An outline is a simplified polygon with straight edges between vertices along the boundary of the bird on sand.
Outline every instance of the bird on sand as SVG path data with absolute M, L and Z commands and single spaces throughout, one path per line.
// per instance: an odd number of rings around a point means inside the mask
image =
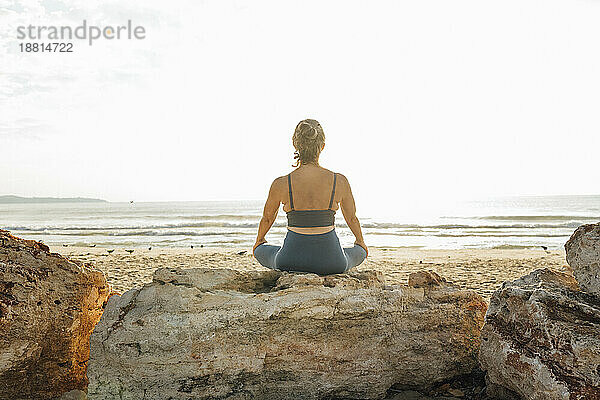
M 150 251 L 152 248 L 153 247 L 149 247 L 148 250 Z
M 548 247 L 547 246 L 543 246 L 542 244 L 541 248 L 548 254 L 550 254 L 550 251 L 548 251 Z
M 96 247 L 96 244 L 91 244 L 90 247 Z
M 68 244 L 63 244 L 63 247 L 68 247 Z
M 107 248 L 107 252 L 110 254 L 112 254 L 114 251 L 114 249 L 113 249 L 108 250 Z
M 132 249 L 126 249 L 125 251 L 129 253 L 130 254 L 131 254 L 135 251 Z
M 192 250 L 194 247 L 192 244 L 191 246 L 190 246 Z

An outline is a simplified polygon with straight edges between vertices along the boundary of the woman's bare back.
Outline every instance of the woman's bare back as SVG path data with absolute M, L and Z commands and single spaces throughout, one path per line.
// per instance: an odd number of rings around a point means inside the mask
M 290 174 L 292 194 L 295 210 L 321 210 L 328 209 L 334 183 L 334 173 L 327 169 L 317 166 L 308 165 L 297 169 Z M 340 197 L 339 179 L 336 179 L 336 186 L 334 196 L 334 201 L 330 209 L 337 210 Z M 287 187 L 287 196 L 283 196 L 282 201 L 284 204 L 283 210 L 287 212 L 291 210 L 289 195 L 289 187 Z M 286 176 L 283 183 L 287 186 L 287 178 Z

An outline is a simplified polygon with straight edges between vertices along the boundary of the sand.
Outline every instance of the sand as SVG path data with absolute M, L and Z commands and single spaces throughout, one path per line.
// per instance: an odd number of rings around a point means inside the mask
M 356 268 L 360 270 L 373 269 L 382 271 L 390 283 L 407 283 L 409 273 L 424 269 L 433 270 L 460 287 L 475 290 L 487 299 L 505 280 L 513 280 L 539 268 L 549 268 L 568 273 L 564 251 L 545 251 L 541 249 L 488 249 L 432 250 L 397 248 L 369 248 L 370 253 L 368 259 Z M 135 248 L 131 255 L 122 248 L 115 248 L 110 255 L 105 248 L 51 246 L 51 250 L 80 261 L 92 263 L 95 267 L 105 273 L 109 282 L 117 292 L 122 293 L 136 286 L 140 286 L 152 280 L 152 274 L 157 268 L 166 267 L 172 268 L 223 267 L 241 270 L 256 270 L 265 269 L 252 257 L 250 249 L 244 248 L 154 248 Z

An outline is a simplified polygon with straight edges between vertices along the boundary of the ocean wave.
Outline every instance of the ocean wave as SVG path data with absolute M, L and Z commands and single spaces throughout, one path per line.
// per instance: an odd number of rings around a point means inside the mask
M 2 229 L 13 231 L 32 232 L 55 231 L 106 231 L 129 230 L 173 229 L 182 228 L 208 228 L 212 227 L 235 228 L 258 228 L 258 222 L 254 223 L 234 223 L 215 221 L 207 221 L 209 222 L 188 223 L 154 224 L 134 226 L 135 225 L 121 226 L 63 226 L 53 225 L 43 226 L 14 226 L 2 227 Z M 283 222 L 272 224 L 276 227 L 284 227 L 287 225 Z
M 521 245 L 505 244 L 501 244 L 503 245 L 498 245 L 490 247 L 493 249 L 503 250 L 518 249 L 540 249 L 540 245 Z M 552 246 L 547 246 L 551 249 L 556 249 L 556 248 Z
M 490 215 L 492 216 L 469 217 L 443 217 L 446 218 L 463 218 L 484 220 L 499 221 L 570 221 L 574 222 L 579 221 L 600 221 L 600 216 L 591 216 L 569 215 Z
M 178 236 L 193 237 L 208 237 L 212 236 L 228 238 L 236 237 L 254 237 L 255 231 L 203 231 L 177 230 L 173 230 L 164 230 L 160 231 L 152 230 L 118 231 L 80 231 L 76 232 L 72 231 L 43 231 L 29 232 L 29 235 L 38 236 L 44 236 L 49 235 L 53 236 L 76 237 L 116 237 L 174 237 Z M 570 233 L 522 233 L 505 232 L 491 233 L 487 232 L 445 233 L 440 231 L 404 232 L 379 230 L 381 231 L 366 231 L 364 235 L 402 237 L 422 237 L 459 238 L 463 237 L 484 238 L 506 238 L 510 237 L 519 238 L 563 238 L 568 239 Z
M 261 217 L 261 215 L 251 214 L 217 214 L 209 215 L 211 214 L 195 215 L 169 215 L 167 214 L 163 215 L 157 214 L 159 215 L 145 215 L 144 218 L 151 219 L 161 219 L 199 221 L 204 221 L 223 220 L 227 221 L 246 220 L 259 220 Z
M 217 232 L 211 231 L 207 232 L 189 231 L 171 230 L 173 231 L 146 231 L 138 232 L 140 231 L 127 232 L 107 233 L 106 236 L 122 236 L 126 237 L 131 236 L 187 236 L 221 236 L 225 237 L 236 236 L 247 236 L 250 234 L 247 232 Z
M 365 232 L 365 235 L 374 235 L 408 237 L 486 237 L 490 238 L 505 237 L 513 237 L 534 238 L 538 237 L 543 238 L 548 238 L 559 237 L 568 238 L 571 234 L 557 234 L 541 233 L 537 234 L 533 233 L 529 234 L 515 233 L 482 234 L 476 233 L 453 234 L 449 233 L 424 232 L 420 233 L 414 232 L 390 232 L 377 231 L 373 232 Z
M 163 231 L 141 230 L 134 231 L 117 232 L 103 231 L 76 232 L 70 231 L 65 232 L 59 231 L 54 231 L 50 232 L 46 231 L 41 231 L 29 232 L 29 235 L 42 235 L 82 237 L 152 237 L 189 236 L 195 236 L 199 237 L 206 236 L 222 236 L 226 237 L 237 236 L 251 236 L 255 234 L 253 231 L 251 235 L 249 232 L 232 232 L 202 231 L 189 231 L 175 230 Z
M 0 228 L 11 231 L 24 232 L 67 232 L 69 231 L 88 232 L 127 231 L 144 230 L 148 231 L 162 229 L 217 228 L 254 229 L 258 228 L 259 222 L 246 223 L 242 222 L 238 223 L 219 221 L 204 221 L 206 222 L 159 224 L 116 226 L 61 226 L 57 225 L 41 226 L 5 226 Z M 361 224 L 363 229 L 377 229 L 381 230 L 396 229 L 412 230 L 417 232 L 426 229 L 432 230 L 479 229 L 497 230 L 502 229 L 570 229 L 579 227 L 581 222 L 571 222 L 559 224 L 508 224 L 486 225 L 450 224 L 426 225 L 395 223 L 374 223 L 370 222 Z M 283 228 L 287 226 L 285 220 L 273 223 L 273 227 L 279 228 Z M 346 223 L 337 223 L 336 227 L 344 228 L 348 227 Z
M 568 222 L 570 223 L 556 224 L 518 224 L 496 225 L 478 225 L 456 224 L 426 225 L 409 224 L 389 223 L 367 223 L 361 224 L 362 228 L 385 229 L 435 229 L 439 230 L 446 229 L 521 229 L 533 229 L 537 228 L 548 229 L 575 228 L 579 227 L 582 224 L 578 222 Z
M 498 234 L 494 235 L 486 234 L 478 235 L 480 234 L 443 234 L 421 235 L 424 236 L 447 237 L 486 237 L 490 238 L 503 237 L 511 237 L 534 238 L 538 237 L 543 238 L 552 238 L 557 237 L 555 238 L 562 237 L 568 239 L 570 235 L 552 234 L 513 234 L 507 233 L 509 234 Z

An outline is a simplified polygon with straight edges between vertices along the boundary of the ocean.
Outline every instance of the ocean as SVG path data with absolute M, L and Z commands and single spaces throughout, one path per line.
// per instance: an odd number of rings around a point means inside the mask
M 187 247 L 191 246 L 247 248 L 254 243 L 263 205 L 262 201 L 200 201 L 196 202 L 74 203 L 16 204 L 0 204 L 0 227 L 22 238 L 39 240 L 51 245 L 59 245 L 113 247 L 141 247 L 156 246 Z M 440 207 L 390 206 L 391 212 L 379 207 L 360 209 L 358 213 L 367 245 L 375 247 L 404 247 L 432 249 L 495 248 L 528 248 L 546 246 L 552 249 L 560 249 L 579 224 L 600 222 L 600 196 L 528 196 L 454 202 Z M 281 244 L 286 230 L 285 213 L 280 209 L 279 215 L 267 238 L 270 243 Z M 354 239 L 339 210 L 336 216 L 336 230 L 343 245 L 350 245 Z

